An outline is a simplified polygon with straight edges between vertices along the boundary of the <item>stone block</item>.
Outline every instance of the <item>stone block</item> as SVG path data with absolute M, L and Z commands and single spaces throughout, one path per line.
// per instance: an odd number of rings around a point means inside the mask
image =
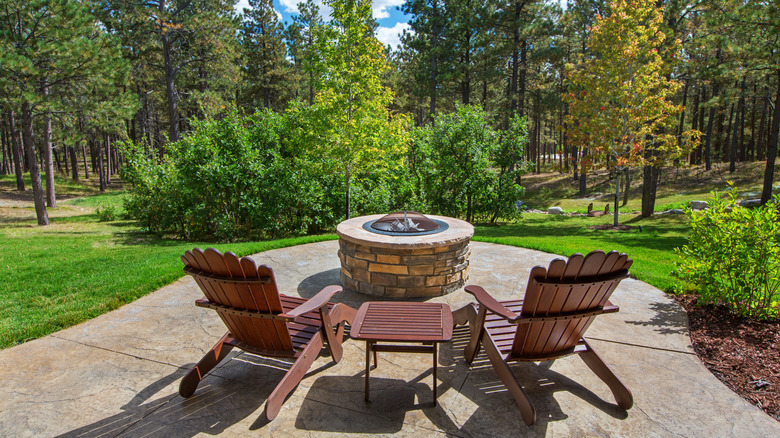
M 452 267 L 458 264 L 460 260 L 456 259 L 450 259 L 446 260 L 439 260 L 434 263 L 435 268 L 436 267 Z
M 442 246 L 434 248 L 434 253 L 437 253 L 435 254 L 446 252 L 451 250 L 452 248 L 453 250 L 452 246 L 448 245 L 449 246 Z
M 354 291 L 358 291 L 359 289 L 359 283 L 347 277 L 342 276 L 341 278 L 342 284 L 345 289 L 348 289 Z
M 457 282 L 461 280 L 462 278 L 461 273 L 462 272 L 458 271 L 445 277 L 446 284 L 449 284 Z
M 432 248 L 423 248 L 419 249 L 416 249 L 410 250 L 410 255 L 430 255 L 434 254 L 434 249 Z
M 383 296 L 385 292 L 385 288 L 382 286 L 377 286 L 367 283 L 359 283 L 359 287 L 358 292 L 366 294 L 376 296 Z
M 434 274 L 434 267 L 430 265 L 414 265 L 408 267 L 409 273 L 411 275 L 430 275 Z
M 352 265 L 354 269 L 367 270 L 369 262 L 365 260 L 359 259 L 352 259 L 354 260 Z
M 392 264 L 397 265 L 401 263 L 401 258 L 399 255 L 395 255 L 377 254 L 376 257 L 376 261 L 379 263 Z
M 356 252 L 354 256 L 355 258 L 365 260 L 372 261 L 376 261 L 376 255 L 369 252 Z
M 369 272 L 374 273 L 383 273 L 408 275 L 408 270 L 407 266 L 401 265 L 392 265 L 377 263 L 370 263 L 368 267 Z
M 344 269 L 346 268 L 342 266 L 341 271 L 342 278 L 346 277 L 345 276 L 351 279 L 353 278 L 351 274 L 348 269 Z
M 354 269 L 352 273 L 352 278 L 355 280 L 362 282 L 370 283 L 371 277 L 371 276 L 367 270 L 361 269 Z
M 404 288 L 415 287 L 421 287 L 426 286 L 426 280 L 424 276 L 396 276 L 397 281 L 397 285 Z M 381 275 L 380 273 L 376 275 Z
M 397 281 L 399 277 L 395 275 L 379 273 L 372 273 L 371 276 L 371 284 L 381 286 L 395 286 L 399 285 Z
M 430 255 L 426 255 L 422 256 L 406 256 L 402 257 L 402 263 L 409 266 L 416 265 L 433 265 L 437 260 L 436 256 Z
M 560 215 L 563 214 L 563 209 L 560 207 L 549 207 L 547 211 L 548 214 L 556 215 Z
M 425 280 L 425 286 L 431 287 L 432 286 L 441 286 L 445 284 L 446 282 L 446 278 L 443 274 L 438 276 L 428 276 Z

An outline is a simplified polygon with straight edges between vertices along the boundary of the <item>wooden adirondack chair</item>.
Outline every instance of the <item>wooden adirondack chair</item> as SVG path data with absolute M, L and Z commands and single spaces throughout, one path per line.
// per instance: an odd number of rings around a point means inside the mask
M 547 361 L 576 353 L 593 372 L 609 386 L 619 406 L 627 411 L 634 404 L 631 392 L 608 367 L 582 336 L 597 315 L 619 311 L 618 306 L 612 305 L 608 300 L 620 281 L 628 276 L 632 260 L 616 252 L 593 251 L 584 257 L 580 254 L 572 255 L 567 262 L 559 258 L 552 261 L 547 269 L 538 265 L 531 270 L 524 299 L 498 302 L 479 286 L 469 285 L 464 289 L 479 301 L 456 312 L 456 323 L 470 322 L 470 340 L 464 352 L 466 362 L 471 363 L 482 346 L 496 372 L 515 400 L 526 423 L 531 426 L 536 420 L 535 408 L 507 364 L 513 361 Z
M 257 355 L 295 358 L 294 363 L 267 399 L 264 415 L 269 421 L 276 417 L 286 397 L 297 385 L 318 356 L 325 340 L 335 363 L 342 358 L 342 341 L 345 322 L 352 324 L 356 310 L 341 303 L 336 304 L 328 302 L 332 296 L 342 290 L 341 286 L 327 286 L 309 300 L 279 294 L 272 269 L 265 265 L 257 267 L 253 260 L 247 257 L 239 259 L 231 252 L 224 254 L 210 248 L 203 251 L 197 248 L 192 251 L 186 251 L 182 258 L 185 265 L 184 271 L 193 277 L 206 296 L 196 301 L 197 306 L 216 310 L 218 314 L 229 330 L 181 381 L 179 392 L 184 397 L 191 396 L 202 379 L 235 347 Z

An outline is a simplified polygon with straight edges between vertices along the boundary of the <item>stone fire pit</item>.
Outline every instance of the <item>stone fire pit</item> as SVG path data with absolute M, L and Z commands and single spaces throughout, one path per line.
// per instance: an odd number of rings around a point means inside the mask
M 461 220 L 442 216 L 427 215 L 429 219 L 446 224 L 445 230 L 413 235 L 397 235 L 379 234 L 366 225 L 383 217 L 385 215 L 373 215 L 354 218 L 340 223 L 337 228 L 339 239 L 339 256 L 341 263 L 341 279 L 344 287 L 361 293 L 375 296 L 396 297 L 433 297 L 447 294 L 463 286 L 468 278 L 469 239 L 474 233 L 473 225 Z

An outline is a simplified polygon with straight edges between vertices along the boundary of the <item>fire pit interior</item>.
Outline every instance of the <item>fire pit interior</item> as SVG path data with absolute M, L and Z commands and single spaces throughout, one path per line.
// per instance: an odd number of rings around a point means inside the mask
M 419 213 L 412 211 L 399 211 L 384 216 L 376 220 L 368 221 L 363 224 L 363 228 L 371 232 L 390 235 L 415 235 L 434 234 L 446 230 L 449 226 L 446 222 L 439 220 L 431 219 Z
M 342 222 L 337 228 L 340 249 L 338 254 L 341 261 L 341 277 L 344 287 L 368 295 L 392 297 L 427 297 L 447 294 L 463 286 L 468 277 L 469 240 L 473 233 L 473 226 L 467 222 L 453 218 L 438 216 L 427 216 L 411 211 L 401 211 L 385 215 L 362 216 Z

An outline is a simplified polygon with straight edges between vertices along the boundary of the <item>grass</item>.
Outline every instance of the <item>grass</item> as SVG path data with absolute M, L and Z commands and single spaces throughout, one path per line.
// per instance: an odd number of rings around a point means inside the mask
M 671 271 L 677 258 L 673 249 L 685 244 L 688 231 L 687 218 L 682 215 L 656 216 L 644 219 L 621 217 L 621 224 L 643 227 L 626 231 L 609 231 L 588 229 L 591 225 L 611 224 L 612 217 L 560 216 L 552 216 L 539 214 L 524 214 L 518 223 L 496 226 L 477 226 L 473 240 L 521 247 L 543 251 L 568 257 L 577 252 L 584 254 L 596 249 L 607 251 L 614 250 L 627 253 L 634 261 L 631 271 L 633 277 L 646 282 L 662 290 L 670 291 L 676 280 L 671 276 Z
M 99 222 L 95 210 L 101 205 L 120 205 L 124 194 L 120 192 L 109 193 L 61 201 L 58 209 L 50 209 L 51 225 L 42 228 L 36 225 L 34 210 L 30 207 L 0 207 L 0 282 L 3 286 L 0 302 L 0 349 L 43 336 L 90 319 L 117 308 L 182 277 L 180 256 L 187 248 L 212 246 L 222 251 L 232 251 L 241 256 L 277 248 L 334 239 L 332 234 L 269 241 L 220 244 L 167 239 L 141 232 L 139 225 L 132 221 Z M 72 187 L 68 190 L 63 186 L 63 192 L 74 196 L 93 193 L 90 187 Z M 6 175 L 0 182 L 3 186 L 10 180 L 15 185 Z

